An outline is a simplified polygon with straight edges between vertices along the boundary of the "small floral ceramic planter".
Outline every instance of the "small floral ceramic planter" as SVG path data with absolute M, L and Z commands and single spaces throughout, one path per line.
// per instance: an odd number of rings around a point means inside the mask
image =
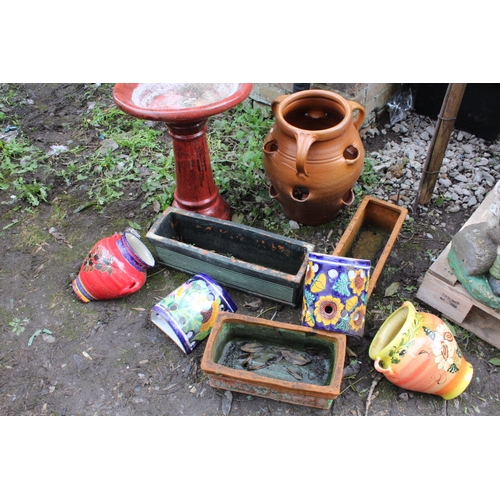
M 237 307 L 230 296 L 217 282 L 207 275 L 201 273 L 194 276 L 168 295 L 153 307 L 151 311 L 151 321 L 178 345 L 185 354 L 191 353 L 210 333 L 217 317 L 221 311 L 236 312 Z
M 439 317 L 431 313 L 416 310 L 412 302 L 406 301 L 385 320 L 373 339 L 369 349 L 369 356 L 374 362 L 375 369 L 380 372 L 392 383 L 404 389 L 437 395 L 447 400 L 456 398 L 469 386 L 473 376 L 473 367 L 464 357 L 449 326 Z
M 363 336 L 364 330 L 370 273 L 370 261 L 315 253 L 309 253 L 304 288 L 302 314 L 302 325 L 360 337 Z

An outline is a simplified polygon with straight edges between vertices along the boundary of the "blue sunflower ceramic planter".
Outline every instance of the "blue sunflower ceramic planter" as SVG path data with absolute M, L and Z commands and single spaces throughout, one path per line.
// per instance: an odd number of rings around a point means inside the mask
M 369 260 L 358 259 L 315 253 L 310 253 L 308 257 L 304 288 L 302 314 L 302 325 L 360 337 L 364 335 L 364 330 L 371 264 Z

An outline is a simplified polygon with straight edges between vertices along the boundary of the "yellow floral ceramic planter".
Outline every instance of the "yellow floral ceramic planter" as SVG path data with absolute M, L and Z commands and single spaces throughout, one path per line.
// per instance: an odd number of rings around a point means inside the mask
M 364 331 L 371 261 L 316 253 L 309 253 L 304 286 L 302 317 L 302 325 L 349 335 L 362 336 Z
M 369 347 L 369 356 L 375 363 L 375 369 L 383 374 L 391 382 L 401 388 L 440 396 L 448 400 L 459 396 L 467 387 L 472 379 L 473 371 L 472 365 L 466 361 L 452 333 L 446 323 L 434 314 L 417 311 L 411 302 L 407 301 L 387 318 L 378 331 Z

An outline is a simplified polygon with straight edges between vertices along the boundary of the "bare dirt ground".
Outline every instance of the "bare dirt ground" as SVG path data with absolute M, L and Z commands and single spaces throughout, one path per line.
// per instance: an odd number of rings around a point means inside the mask
M 433 256 L 438 255 L 471 214 L 463 212 L 452 214 L 431 209 L 414 216 L 414 222 L 404 227 L 370 302 L 365 335 L 362 339 L 348 338 L 349 353 L 345 365 L 357 362 L 358 371 L 344 377 L 341 393 L 330 410 L 321 410 L 235 393 L 230 401 L 224 392 L 211 388 L 200 366 L 204 345 L 187 356 L 149 320 L 149 311 L 156 302 L 189 278 L 186 274 L 158 266 L 150 272 L 145 286 L 138 292 L 124 299 L 84 304 L 77 299 L 70 286 L 84 256 L 96 241 L 124 229 L 131 219 L 142 226 L 142 236 L 159 215 L 150 206 L 142 210 L 143 195 L 138 184 L 130 183 L 125 197 L 106 206 L 102 214 L 92 209 L 75 212 L 76 207 L 87 200 L 85 182 L 68 187 L 52 179 L 48 200 L 30 213 L 21 211 L 10 203 L 8 191 L 0 191 L 0 245 L 0 415 L 108 416 L 127 415 L 217 416 L 226 414 L 241 416 L 270 415 L 294 416 L 421 415 L 500 415 L 500 372 L 488 361 L 499 355 L 498 351 L 469 332 L 458 330 L 457 338 L 465 357 L 474 366 L 474 377 L 468 389 L 458 398 L 448 401 L 429 395 L 404 391 L 384 379 L 378 380 L 367 351 L 371 340 L 390 310 L 399 307 L 403 299 L 414 301 L 419 308 L 425 309 L 414 297 Z M 11 102 L 7 112 L 17 116 L 22 133 L 38 146 L 47 149 L 57 144 L 83 145 L 82 153 L 100 147 L 101 140 L 93 129 L 82 127 L 90 101 L 104 100 L 112 104 L 110 90 L 82 84 L 62 84 L 46 85 L 27 84 L 15 86 L 19 97 Z M 354 205 L 342 213 L 335 222 L 310 230 L 302 227 L 294 236 L 315 243 L 317 251 L 330 252 L 356 209 Z M 242 313 L 292 323 L 300 323 L 300 310 L 265 301 L 256 310 L 244 305 L 256 301 L 254 296 L 228 289 Z M 404 284 L 398 297 L 384 297 L 384 290 L 393 282 Z M 383 148 L 384 140 L 395 135 L 365 141 L 367 151 Z M 432 240 L 425 236 L 431 225 L 438 228 Z M 28 345 L 33 333 L 45 329 L 52 333 L 41 333 Z M 55 238 L 50 228 L 55 228 L 63 238 Z M 0 92 L 7 92 L 7 86 L 3 83 Z M 37 245 L 31 245 L 35 232 Z

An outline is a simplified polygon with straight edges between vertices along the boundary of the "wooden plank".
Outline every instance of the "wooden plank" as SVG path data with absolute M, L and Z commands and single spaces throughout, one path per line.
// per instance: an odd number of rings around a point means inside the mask
M 445 315 L 451 320 L 457 323 L 462 323 L 466 317 L 473 305 L 470 297 L 466 292 L 462 294 L 462 289 L 465 291 L 461 285 L 451 286 L 447 283 L 434 275 L 427 273 L 416 295 L 417 298 L 431 306 Z
M 438 278 L 430 274 L 426 274 L 416 296 L 419 300 L 435 309 L 457 325 L 473 333 L 483 340 L 497 348 L 500 349 L 500 311 L 492 309 L 472 298 L 461 284 L 457 283 L 455 286 L 451 286 Z
M 490 344 L 500 350 L 500 320 L 492 316 L 484 314 L 484 311 L 474 306 L 466 319 L 460 326 L 465 329 L 473 333 L 483 340 Z

